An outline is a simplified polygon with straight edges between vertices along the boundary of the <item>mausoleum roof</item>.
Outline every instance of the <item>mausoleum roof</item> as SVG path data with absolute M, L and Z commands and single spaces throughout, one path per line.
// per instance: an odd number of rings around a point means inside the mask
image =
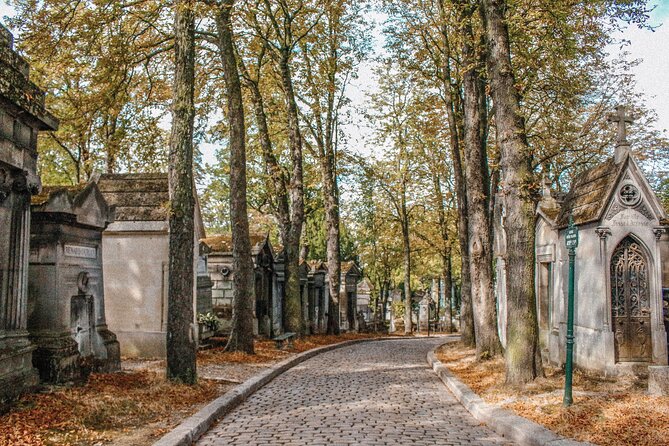
M 327 267 L 325 263 L 319 260 L 310 260 L 307 262 L 312 272 L 316 272 L 320 271 L 324 272 L 327 271 Z
M 558 217 L 559 217 L 561 211 L 561 207 L 551 207 L 543 206 L 539 205 L 539 209 L 542 214 L 548 219 L 552 222 L 555 222 Z
M 129 174 L 102 174 L 98 181 L 98 185 L 107 202 L 111 205 L 116 207 L 116 221 L 165 221 L 169 218 L 167 212 L 169 200 L 169 189 L 167 173 L 131 173 Z
M 232 253 L 232 238 L 231 234 L 220 234 L 208 237 L 201 240 L 211 251 L 213 253 Z M 250 240 L 252 248 L 252 254 L 255 255 L 260 252 L 260 251 L 267 241 L 267 235 L 259 234 L 250 234 Z
M 619 164 L 615 164 L 613 156 L 600 164 L 584 172 L 577 177 L 572 188 L 566 196 L 558 215 L 556 223 L 558 227 L 566 227 L 569 222 L 570 213 L 572 213 L 575 225 L 580 225 L 599 220 L 602 213 L 608 202 L 608 197 L 620 174 L 628 165 L 629 157 Z
M 36 206 L 42 205 L 48 202 L 51 197 L 60 192 L 67 194 L 69 198 L 73 200 L 87 185 L 86 183 L 82 183 L 72 186 L 43 186 L 41 191 L 39 194 L 31 196 L 31 205 Z
M 90 227 L 104 228 L 114 220 L 114 208 L 107 203 L 95 182 L 89 182 L 73 186 L 44 186 L 40 194 L 31 197 L 31 211 L 33 218 L 44 219 L 55 222 L 66 220 Z M 69 215 L 74 217 L 65 217 Z
M 358 267 L 354 261 L 345 261 L 341 262 L 341 274 L 344 275 L 351 273 L 355 275 L 360 275 L 360 271 Z

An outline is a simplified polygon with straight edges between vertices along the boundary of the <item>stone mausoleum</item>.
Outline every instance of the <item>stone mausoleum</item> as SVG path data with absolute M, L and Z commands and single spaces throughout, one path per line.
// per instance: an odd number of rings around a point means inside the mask
M 95 180 L 108 205 L 115 207 L 115 219 L 103 233 L 104 292 L 106 299 L 107 321 L 111 330 L 115 332 L 121 344 L 122 356 L 152 358 L 166 356 L 166 344 L 169 250 L 169 229 L 167 209 L 169 200 L 168 176 L 164 173 L 133 173 L 129 174 L 102 174 Z M 210 303 L 204 302 L 198 303 L 198 297 L 207 299 L 208 294 L 197 290 L 197 270 L 204 267 L 199 239 L 205 236 L 199 205 L 196 200 L 195 215 L 193 302 L 194 319 L 193 326 L 197 332 L 197 308 L 210 309 Z
M 254 271 L 255 296 L 254 317 L 254 334 L 258 334 L 268 337 L 273 337 L 282 332 L 281 302 L 276 287 L 274 253 L 267 235 L 252 234 L 250 238 Z M 202 240 L 208 251 L 208 267 L 213 286 L 212 292 L 213 304 L 213 311 L 221 323 L 220 331 L 227 332 L 231 329 L 234 269 L 232 255 L 232 239 L 230 234 L 212 236 Z
M 45 109 L 45 93 L 29 80 L 29 64 L 13 50 L 13 37 L 8 30 L 0 25 L 0 277 L 0 406 L 38 383 L 38 374 L 32 363 L 32 356 L 35 346 L 30 342 L 27 328 L 28 314 L 28 273 L 30 222 L 30 196 L 40 191 L 40 180 L 36 173 L 38 132 L 56 130 L 59 122 Z
M 46 382 L 60 383 L 85 379 L 90 370 L 109 372 L 120 370 L 120 347 L 115 335 L 106 326 L 102 255 L 102 233 L 113 218 L 113 210 L 108 206 L 94 181 L 71 187 L 45 187 L 40 195 L 33 196 L 31 203 L 31 226 L 28 313 L 28 328 L 37 349 L 33 354 L 33 363 L 39 370 L 41 379 Z
M 669 287 L 669 223 L 666 212 L 631 153 L 626 137 L 625 124 L 630 121 L 623 106 L 610 119 L 618 123 L 618 138 L 614 156 L 577 177 L 570 191 L 563 200 L 556 200 L 546 185 L 537 210 L 536 235 L 536 282 L 537 310 L 543 359 L 558 366 L 565 361 L 568 277 L 568 253 L 565 243 L 565 233 L 571 216 L 579 232 L 579 244 L 576 250 L 575 271 L 574 361 L 577 367 L 609 375 L 617 375 L 629 372 L 645 373 L 649 365 L 667 365 L 667 335 L 663 321 L 663 288 Z M 506 319 L 504 286 L 506 274 L 504 265 L 505 243 L 503 236 L 496 239 L 497 288 L 501 334 L 504 342 Z M 504 228 L 503 210 L 496 224 Z
M 355 261 L 343 261 L 341 264 L 341 280 L 339 301 L 340 321 L 340 329 L 351 332 L 358 330 L 357 309 L 357 285 L 362 275 L 360 270 Z

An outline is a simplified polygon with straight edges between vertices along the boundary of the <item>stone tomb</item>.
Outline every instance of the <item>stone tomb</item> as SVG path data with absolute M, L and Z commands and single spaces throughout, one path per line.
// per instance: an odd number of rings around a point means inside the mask
M 345 261 L 341 263 L 341 280 L 339 306 L 340 310 L 340 329 L 351 332 L 358 330 L 357 311 L 357 285 L 362 273 L 354 261 Z
M 167 173 L 133 173 L 129 174 L 102 174 L 96 180 L 101 191 L 108 204 L 115 207 L 115 219 L 103 233 L 104 272 L 107 319 L 110 328 L 116 333 L 121 344 L 121 355 L 131 357 L 156 358 L 165 357 L 166 352 L 169 257 L 169 224 L 168 220 L 169 190 Z M 195 215 L 195 229 L 193 257 L 193 335 L 197 337 L 197 308 L 209 309 L 208 293 L 202 289 L 198 292 L 197 270 L 204 257 L 199 240 L 205 236 L 199 205 L 196 196 Z M 198 304 L 198 297 L 205 300 Z M 200 286 L 206 285 L 200 280 Z
M 309 321 L 308 326 L 311 333 L 325 333 L 327 330 L 327 320 L 329 292 L 327 274 L 327 267 L 324 262 L 316 260 L 307 261 L 309 267 L 308 276 L 309 298 Z
M 72 187 L 45 187 L 40 195 L 33 197 L 31 207 L 32 218 L 31 229 L 28 311 L 28 329 L 37 348 L 33 355 L 33 364 L 38 368 L 42 381 L 60 383 L 85 379 L 89 370 L 108 372 L 120 370 L 120 347 L 115 335 L 106 327 L 102 258 L 102 232 L 113 219 L 113 210 L 108 207 L 96 184 L 92 182 Z M 80 358 L 87 358 L 85 366 Z
M 364 319 L 366 323 L 372 322 L 373 310 L 370 304 L 372 300 L 372 295 L 374 291 L 374 287 L 369 278 L 364 277 L 357 285 L 357 311 Z
M 29 64 L 13 50 L 13 38 L 10 32 L 0 25 L 0 406 L 38 383 L 38 374 L 32 363 L 33 345 L 30 341 L 27 329 L 27 305 L 28 265 L 30 225 L 30 196 L 39 191 L 40 182 L 36 172 L 38 131 L 57 130 L 58 122 L 45 108 L 45 94 L 29 80 Z
M 535 276 L 540 343 L 544 360 L 557 365 L 563 364 L 565 359 L 568 280 L 568 254 L 565 244 L 565 233 L 571 215 L 579 230 L 579 245 L 576 250 L 575 267 L 574 361 L 578 367 L 609 375 L 636 372 L 646 374 L 649 365 L 667 365 L 667 336 L 663 322 L 662 288 L 669 286 L 669 274 L 663 273 L 669 264 L 669 243 L 667 215 L 629 150 L 623 125 L 619 132 L 615 156 L 579 175 L 563 202 L 557 201 L 546 186 L 537 213 L 535 250 L 536 258 Z M 503 237 L 503 211 L 499 211 L 496 245 L 500 331 L 504 342 L 507 316 L 505 309 L 504 281 L 506 276 L 504 264 L 505 244 Z M 630 121 L 620 106 L 613 120 L 623 124 Z
M 276 296 L 275 291 L 274 254 L 267 235 L 251 235 L 252 254 L 254 267 L 255 298 L 254 315 L 254 334 L 258 334 L 268 337 L 272 337 L 279 333 L 276 328 L 274 311 Z M 232 259 L 232 240 L 230 234 L 226 235 L 215 235 L 202 240 L 208 251 L 208 268 L 213 284 L 212 294 L 214 314 L 221 320 L 221 331 L 229 331 L 231 327 L 234 271 Z

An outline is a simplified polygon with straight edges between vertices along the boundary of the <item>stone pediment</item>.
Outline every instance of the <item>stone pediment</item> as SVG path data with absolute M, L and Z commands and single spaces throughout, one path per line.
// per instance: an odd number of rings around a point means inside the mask
M 608 196 L 605 210 L 600 219 L 612 223 L 617 222 L 622 225 L 629 226 L 638 226 L 655 225 L 665 218 L 666 214 L 662 205 L 650 186 L 633 157 L 629 156 L 626 161 L 626 168 L 621 171 Z
M 566 197 L 556 221 L 556 226 L 562 229 L 568 225 L 569 215 L 573 213 L 574 223 L 579 225 L 606 220 L 611 220 L 617 214 L 627 209 L 632 209 L 649 220 L 659 221 L 666 217 L 664 210 L 633 157 L 628 155 L 618 164 L 611 158 L 580 175 L 576 180 L 574 185 Z
M 96 183 L 91 182 L 73 186 L 44 186 L 42 192 L 31 199 L 31 211 L 35 216 L 42 214 L 42 218 L 65 219 L 81 225 L 98 228 L 106 228 L 108 224 L 114 221 L 114 209 L 107 204 Z
M 349 275 L 357 277 L 361 276 L 361 272 L 355 261 L 345 261 L 341 262 L 341 272 L 343 276 L 347 276 Z

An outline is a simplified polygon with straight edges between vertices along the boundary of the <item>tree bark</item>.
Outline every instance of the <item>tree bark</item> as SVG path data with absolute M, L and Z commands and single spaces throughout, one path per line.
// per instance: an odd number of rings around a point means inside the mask
M 334 301 L 333 296 L 339 296 L 341 275 L 340 240 L 340 222 L 338 189 L 335 170 L 335 162 L 334 151 L 330 150 L 326 155 L 325 159 L 321 161 L 323 176 L 323 191 L 325 202 L 325 212 L 327 231 L 327 260 L 329 295 L 329 305 L 333 311 L 328 311 L 327 334 L 339 334 L 340 330 L 338 317 L 339 309 L 339 305 Z
M 460 87 L 454 88 L 451 83 L 452 77 L 449 35 L 446 23 L 444 2 L 440 0 L 439 4 L 442 21 L 441 29 L 443 42 L 446 49 L 445 59 L 443 68 L 444 90 L 444 95 L 447 112 L 451 152 L 456 192 L 458 216 L 458 236 L 461 262 L 460 317 L 460 331 L 462 342 L 467 346 L 474 347 L 475 339 L 471 293 L 471 284 L 469 264 L 469 254 L 468 213 L 467 194 L 464 169 L 462 165 L 461 142 L 463 133 L 462 108 L 460 97 Z
M 194 215 L 193 156 L 194 94 L 195 46 L 194 3 L 190 0 L 178 0 L 175 6 L 175 66 L 172 113 L 172 125 L 169 157 L 170 161 L 168 174 L 170 197 L 169 230 L 169 271 L 167 337 L 166 341 L 167 359 L 167 375 L 170 380 L 191 384 L 195 383 L 197 378 L 196 361 L 196 345 L 193 307 L 194 285 Z
M 292 168 L 289 191 L 291 202 L 291 225 L 285 249 L 286 263 L 285 267 L 286 279 L 286 303 L 284 324 L 286 330 L 300 334 L 304 333 L 304 322 L 302 316 L 299 276 L 299 256 L 300 240 L 305 217 L 304 210 L 303 164 L 302 153 L 303 145 L 302 136 L 299 126 L 298 110 L 294 91 L 290 66 L 290 57 L 291 51 L 289 47 L 284 47 L 281 52 L 279 67 L 287 107 L 290 150 L 290 156 Z
M 408 215 L 406 201 L 406 187 L 403 181 L 401 196 L 401 207 L 402 213 L 401 218 L 403 249 L 404 288 L 405 294 L 405 314 L 404 318 L 405 324 L 405 334 L 411 334 L 413 330 L 412 319 L 412 305 L 411 286 L 410 282 L 411 278 L 411 260 L 410 239 Z
M 217 13 L 216 22 L 219 39 L 218 45 L 223 65 L 228 107 L 230 162 L 230 206 L 232 237 L 233 271 L 233 305 L 231 333 L 225 351 L 239 351 L 254 354 L 253 333 L 253 314 L 255 299 L 253 264 L 249 233 L 246 188 L 246 171 L 245 122 L 241 86 L 234 46 L 231 16 L 234 0 L 224 0 L 220 3 Z
M 285 176 L 274 153 L 267 120 L 267 115 L 265 109 L 264 100 L 260 91 L 257 80 L 252 79 L 246 71 L 242 60 L 239 63 L 245 73 L 244 79 L 246 80 L 245 85 L 251 93 L 251 101 L 253 108 L 254 116 L 258 132 L 260 146 L 266 169 L 271 178 L 274 189 L 275 198 L 277 202 L 274 211 L 279 224 L 280 239 L 285 246 L 288 241 L 288 234 L 291 226 L 289 200 Z
M 507 6 L 505 0 L 482 0 L 482 13 L 487 41 L 487 63 L 494 105 L 497 139 L 501 154 L 501 168 L 500 185 L 506 212 L 505 224 L 506 242 L 506 276 L 512 280 L 506 280 L 507 317 L 506 380 L 508 384 L 520 385 L 531 381 L 544 373 L 540 362 L 534 281 L 535 203 L 531 195 L 533 179 L 530 150 L 526 139 L 525 124 L 519 106 L 520 99 L 516 88 L 510 52 L 509 32 L 504 15 Z
M 502 349 L 497 328 L 496 303 L 493 288 L 491 222 L 489 212 L 490 190 L 486 147 L 484 139 L 483 121 L 484 117 L 481 112 L 481 100 L 485 93 L 480 79 L 482 75 L 475 49 L 471 22 L 472 12 L 466 3 L 462 10 L 463 62 L 465 69 L 463 77 L 465 130 L 464 153 L 468 202 L 469 244 L 471 284 L 476 340 L 477 359 L 486 359 L 501 353 Z
M 452 317 L 452 280 L 450 246 L 449 247 L 449 252 L 442 260 L 442 265 L 443 269 L 442 273 L 443 281 L 443 288 L 446 324 L 445 331 L 449 333 L 453 332 Z

